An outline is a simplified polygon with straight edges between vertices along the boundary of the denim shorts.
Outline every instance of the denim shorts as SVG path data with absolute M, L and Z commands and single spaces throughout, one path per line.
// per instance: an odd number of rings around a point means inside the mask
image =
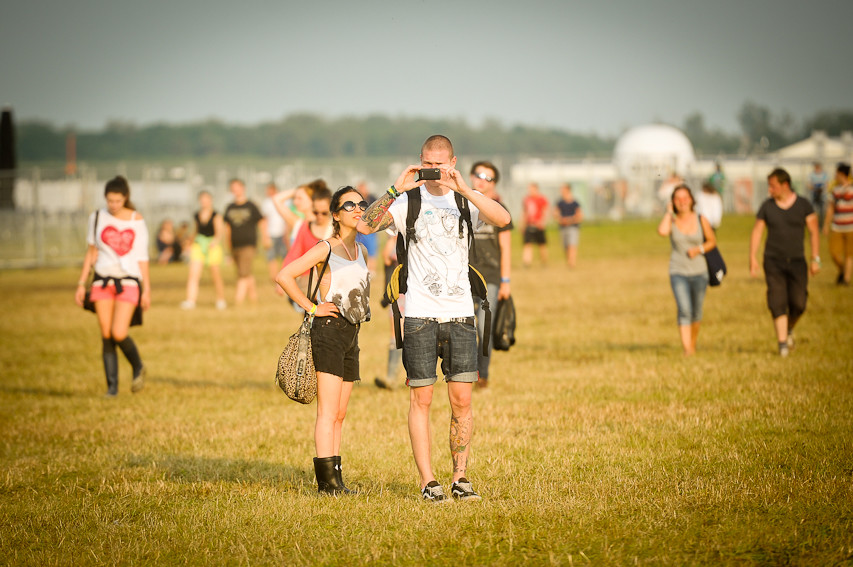
M 709 280 L 707 272 L 693 276 L 689 276 L 674 274 L 670 274 L 670 280 L 677 306 L 677 317 L 679 326 L 684 326 L 701 321 L 703 313 L 703 304 Z
M 311 340 L 312 352 L 316 371 L 330 374 L 340 377 L 346 382 L 354 382 L 360 380 L 358 336 L 360 325 L 354 325 L 342 316 L 335 317 L 314 317 L 311 332 Z
M 440 322 L 436 319 L 424 318 L 404 317 L 403 352 L 403 362 L 407 372 L 407 384 L 411 387 L 420 387 L 432 385 L 437 381 L 436 365 L 440 356 L 442 360 L 441 369 L 446 381 L 465 382 L 472 383 L 477 381 L 477 331 L 472 316 L 464 321 Z

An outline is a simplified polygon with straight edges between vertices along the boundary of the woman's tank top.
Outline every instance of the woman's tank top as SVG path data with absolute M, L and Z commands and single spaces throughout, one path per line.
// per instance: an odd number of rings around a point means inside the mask
M 324 302 L 331 302 L 335 304 L 343 317 L 353 324 L 357 324 L 370 320 L 369 293 L 369 273 L 360 245 L 356 245 L 357 257 L 352 261 L 332 253 L 329 257 L 329 270 L 331 277 L 328 291 L 323 298 Z
M 208 237 L 212 237 L 215 235 L 214 220 L 217 214 L 214 210 L 206 223 L 202 224 L 200 220 L 199 212 L 195 212 L 195 220 L 198 234 L 204 236 Z
M 673 220 L 671 232 L 670 231 L 671 251 L 669 270 L 670 274 L 686 276 L 693 276 L 707 273 L 707 265 L 703 256 L 698 255 L 691 259 L 687 254 L 688 249 L 700 245 L 704 241 L 701 222 L 697 213 L 696 218 L 697 226 L 696 231 L 692 234 L 685 234 L 680 231 Z

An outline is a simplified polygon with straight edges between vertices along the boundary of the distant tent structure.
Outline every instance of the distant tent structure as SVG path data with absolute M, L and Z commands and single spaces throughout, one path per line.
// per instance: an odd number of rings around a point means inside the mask
M 14 193 L 16 162 L 14 131 L 12 116 L 12 110 L 8 107 L 3 109 L 0 121 L 0 209 L 14 209 Z

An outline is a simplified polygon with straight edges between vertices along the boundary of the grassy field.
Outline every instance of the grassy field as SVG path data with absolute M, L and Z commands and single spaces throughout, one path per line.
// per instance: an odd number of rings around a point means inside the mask
M 731 273 L 721 288 L 709 290 L 697 356 L 682 357 L 667 272 L 669 242 L 655 235 L 653 220 L 584 226 L 579 267 L 570 272 L 561 265 L 555 239 L 549 268 L 516 269 L 512 277 L 519 320 L 516 347 L 494 355 L 491 388 L 475 392 L 476 429 L 469 474 L 484 501 L 433 506 L 421 502 L 406 429 L 407 393 L 375 389 L 372 377 L 383 372 L 389 325 L 374 285 L 374 320 L 361 330 L 363 384 L 353 392 L 344 438 L 345 479 L 362 490 L 356 497 L 318 498 L 312 470 L 314 408 L 291 403 L 272 383 L 277 356 L 299 317 L 265 286 L 259 304 L 216 312 L 208 279 L 197 311 L 181 312 L 185 266 L 152 267 L 154 305 L 133 335 L 150 371 L 144 392 L 129 394 L 130 370 L 123 358 L 119 398 L 107 401 L 95 318 L 72 305 L 77 270 L 0 271 L 0 565 L 140 564 L 315 565 L 395 564 L 400 565 L 853 564 L 853 289 L 835 287 L 832 265 L 811 282 L 808 309 L 797 331 L 797 347 L 788 359 L 778 358 L 762 280 L 747 277 L 747 244 L 751 218 L 725 218 L 719 241 Z M 441 483 L 451 477 L 447 435 L 449 407 L 441 385 L 433 409 L 434 467 Z

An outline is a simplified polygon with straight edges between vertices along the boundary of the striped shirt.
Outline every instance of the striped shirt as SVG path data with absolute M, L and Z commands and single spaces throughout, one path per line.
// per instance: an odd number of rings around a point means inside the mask
M 830 201 L 833 207 L 833 214 L 831 226 L 831 230 L 838 232 L 853 232 L 853 184 L 847 184 L 847 185 L 835 188 L 831 194 Z

